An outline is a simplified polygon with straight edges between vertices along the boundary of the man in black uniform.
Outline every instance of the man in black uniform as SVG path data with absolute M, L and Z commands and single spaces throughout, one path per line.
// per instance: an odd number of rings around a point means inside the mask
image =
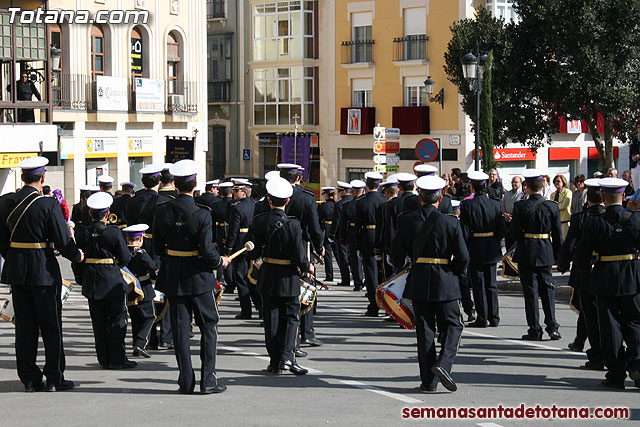
M 622 203 L 626 181 L 615 178 L 606 178 L 599 181 L 606 210 L 602 216 L 592 215 L 588 217 L 574 258 L 578 272 L 590 275 L 589 292 L 596 295 L 603 361 L 607 369 L 606 377 L 602 382 L 604 386 L 620 389 L 625 389 L 625 380 L 628 372 L 636 387 L 640 387 L 640 264 L 637 253 L 640 248 L 640 216 L 623 208 Z M 593 251 L 598 254 L 596 263 L 591 270 Z
M 458 220 L 452 216 L 442 214 L 437 208 L 445 181 L 436 176 L 425 176 L 417 180 L 422 208 L 417 215 L 403 215 L 403 219 L 399 222 L 398 231 L 393 243 L 392 258 L 396 268 L 402 268 L 408 255 L 411 259 L 411 268 L 403 296 L 412 300 L 415 313 L 418 354 L 421 382 L 420 391 L 436 391 L 438 378 L 449 391 L 456 391 L 457 387 L 450 374 L 454 357 L 457 352 L 463 327 L 460 318 L 459 301 L 461 297 L 458 276 L 463 272 L 469 261 L 469 257 Z M 443 336 L 440 355 L 436 358 L 435 332 L 437 315 L 442 319 L 438 321 Z
M 467 268 L 459 277 L 461 292 L 461 304 L 464 312 L 467 316 L 467 322 L 474 322 L 476 319 L 476 315 L 473 300 L 471 296 L 471 287 Z M 451 200 L 453 213 L 449 214 L 450 215 L 460 219 L 460 214 L 461 202 L 457 200 Z
M 178 196 L 178 192 L 174 184 L 174 176 L 170 172 L 171 163 L 164 163 L 162 167 L 161 176 L 160 188 L 158 190 L 158 194 L 169 198 L 174 199 Z M 165 198 L 160 200 L 160 202 L 165 202 L 169 200 Z
M 200 330 L 201 338 L 200 344 L 201 374 L 200 388 L 202 393 L 206 394 L 223 392 L 227 388 L 217 381 L 215 366 L 216 360 L 217 326 L 219 315 L 213 291 L 215 286 L 214 270 L 220 267 L 225 268 L 228 264 L 228 258 L 219 256 L 213 243 L 211 215 L 208 208 L 196 205 L 193 199 L 193 191 L 197 183 L 196 178 L 197 163 L 192 160 L 182 160 L 172 166 L 170 172 L 175 178 L 179 193 L 178 197 L 158 206 L 154 227 L 156 234 L 154 241 L 155 252 L 163 257 L 156 287 L 169 297 L 169 307 L 176 358 L 180 373 L 178 380 L 181 393 L 192 394 L 195 387 L 195 374 L 191 364 L 190 339 L 191 319 L 193 318 Z
M 86 205 L 86 201 L 90 194 L 90 186 L 86 185 L 80 187 L 80 200 L 78 203 L 74 204 L 71 213 L 70 220 L 74 223 L 76 227 L 79 226 L 86 225 L 86 226 L 90 225 L 90 222 L 86 222 L 83 216 L 83 212 Z
M 15 344 L 17 373 L 27 392 L 42 391 L 46 388 L 41 377 L 46 376 L 46 387 L 47 391 L 60 391 L 72 388 L 75 384 L 64 379 L 65 359 L 62 336 L 61 301 L 62 276 L 51 244 L 67 259 L 78 262 L 84 257 L 70 236 L 56 198 L 41 197 L 41 190 L 44 183 L 47 158 L 35 157 L 20 162 L 18 166 L 22 169 L 22 180 L 25 184 L 20 191 L 2 196 L 0 200 L 0 251 L 6 267 L 2 269 L 2 282 L 11 285 L 12 297 L 15 313 Z M 36 365 L 39 332 L 42 334 L 45 351 L 45 365 L 43 371 Z
M 125 369 L 135 367 L 137 362 L 128 360 L 125 353 L 126 321 L 126 298 L 129 288 L 122 275 L 121 268 L 126 266 L 131 258 L 122 233 L 117 227 L 107 225 L 110 207 L 113 201 L 112 196 L 104 191 L 90 196 L 87 202 L 93 222 L 89 227 L 82 227 L 77 230 L 76 235 L 77 244 L 87 254 L 83 264 L 74 266 L 74 272 L 82 288 L 82 294 L 88 299 L 98 361 L 102 369 Z
M 128 202 L 134 194 L 135 184 L 128 182 L 123 182 L 121 185 L 123 194 L 120 196 L 116 196 L 111 207 L 111 213 L 109 219 L 111 224 L 116 225 L 120 228 L 127 228 L 126 207 Z
M 376 217 L 376 211 L 379 205 L 385 203 L 385 199 L 377 190 L 383 178 L 381 174 L 374 172 L 367 172 L 365 175 L 365 182 L 367 187 L 367 191 L 366 195 L 356 201 L 355 226 L 358 246 L 363 262 L 364 278 L 369 304 L 364 316 L 377 317 L 379 308 L 375 299 L 375 295 L 378 285 L 378 268 L 376 258 L 377 253 L 375 247 Z
M 302 231 L 298 219 L 286 217 L 285 207 L 293 193 L 293 189 L 289 182 L 283 178 L 273 178 L 267 182 L 266 187 L 268 193 L 267 198 L 272 208 L 269 212 L 258 215 L 251 227 L 250 234 L 251 239 L 255 244 L 255 248 L 249 255 L 253 260 L 261 256 L 263 261 L 257 286 L 262 297 L 264 314 L 265 341 L 270 360 L 266 371 L 276 373 L 287 370 L 297 375 L 307 374 L 308 370 L 297 365 L 294 352 L 299 322 L 300 306 L 300 275 L 313 271 L 313 266 L 309 261 L 306 247 L 302 239 Z
M 337 180 L 337 188 L 339 200 L 335 203 L 334 214 L 329 233 L 329 240 L 335 242 L 336 256 L 340 272 L 340 281 L 339 286 L 350 286 L 351 277 L 350 277 L 348 252 L 346 246 L 346 241 L 341 240 L 339 231 L 342 215 L 343 205 L 354 197 L 351 195 L 352 189 L 351 184 Z
M 318 216 L 321 227 L 324 232 L 323 245 L 325 253 L 324 255 L 325 279 L 327 281 L 334 281 L 333 258 L 334 251 L 333 249 L 333 245 L 329 238 L 331 228 L 335 211 L 335 187 L 322 187 L 321 190 L 325 199 L 324 203 L 320 203 L 318 206 Z
M 207 206 L 207 207 L 211 208 L 214 203 L 221 200 L 218 196 L 218 183 L 215 181 L 208 181 L 205 185 L 205 193 L 196 199 L 196 203 Z
M 233 202 L 232 192 L 233 182 L 223 182 L 218 184 L 219 194 L 220 200 L 211 206 L 213 220 L 215 228 L 215 239 L 217 250 L 222 254 L 226 245 L 229 220 L 229 215 L 230 207 Z M 227 268 L 222 270 L 222 275 L 219 268 L 217 277 L 221 284 L 223 284 L 225 293 L 233 294 L 235 287 L 232 275 L 232 265 L 230 264 Z
M 315 200 L 315 195 L 312 191 L 303 189 L 301 185 L 303 168 L 296 164 L 277 164 L 280 171 L 280 176 L 288 181 L 293 187 L 293 193 L 288 204 L 285 209 L 287 215 L 297 218 L 300 222 L 302 230 L 302 240 L 306 243 L 310 254 L 312 250 L 319 256 L 324 256 L 323 239 L 323 235 L 318 218 L 317 210 Z M 323 345 L 321 341 L 315 338 L 315 332 L 313 325 L 314 308 L 301 317 L 300 330 L 301 343 L 313 346 L 318 346 Z M 304 353 L 297 349 L 296 354 L 300 356 Z
M 470 256 L 469 275 L 472 287 L 477 315 L 476 321 L 468 326 L 486 328 L 488 323 L 490 327 L 497 327 L 500 321 L 499 312 L 498 289 L 496 274 L 496 264 L 502 259 L 502 254 L 500 242 L 506 233 L 507 229 L 502 213 L 499 201 L 487 197 L 486 184 L 489 176 L 482 171 L 473 171 L 468 175 L 472 183 L 474 198 L 461 202 L 460 219 L 464 236 Z
M 354 180 L 350 182 L 353 192 L 353 199 L 345 202 L 342 209 L 340 227 L 340 239 L 343 245 L 346 245 L 351 273 L 354 281 L 354 291 L 359 291 L 364 288 L 363 279 L 363 271 L 362 260 L 358 252 L 358 244 L 356 230 L 356 201 L 363 196 L 366 183 L 361 180 Z
M 108 193 L 113 196 L 112 192 L 114 179 L 113 177 L 106 175 L 101 175 L 98 179 L 99 186 L 101 192 L 105 192 Z
M 233 195 L 235 202 L 230 206 L 229 217 L 229 223 L 225 248 L 225 254 L 229 255 L 243 248 L 245 241 L 245 237 L 253 220 L 255 204 L 250 197 L 251 185 L 247 180 L 238 179 L 234 180 Z M 233 283 L 238 290 L 241 312 L 235 316 L 238 319 L 252 319 L 252 314 L 251 303 L 252 299 L 257 312 L 261 315 L 261 305 L 258 294 L 254 285 L 250 284 L 247 276 L 249 267 L 247 254 L 244 253 L 233 259 L 232 263 L 233 273 Z
M 395 233 L 395 228 L 392 227 L 391 220 L 391 216 L 388 212 L 392 203 L 397 199 L 398 193 L 398 180 L 392 175 L 388 180 L 381 183 L 380 187 L 380 191 L 387 201 L 379 205 L 376 212 L 375 246 L 378 254 L 375 258 L 379 261 L 380 268 L 378 276 L 379 282 L 383 282 L 391 276 L 393 272 L 393 268 L 387 259 L 390 253 L 391 244 Z
M 558 331 L 559 325 L 556 321 L 555 312 L 555 286 L 551 281 L 552 277 L 551 268 L 555 261 L 562 243 L 562 234 L 558 208 L 557 204 L 551 201 L 545 201 L 541 193 L 544 172 L 534 169 L 526 169 L 523 174 L 527 185 L 526 192 L 528 198 L 515 203 L 509 230 L 511 238 L 518 243 L 514 256 L 514 261 L 518 264 L 519 274 L 524 296 L 526 317 L 529 330 L 521 339 L 537 341 L 542 340 L 542 329 L 539 323 L 539 314 L 538 295 L 540 295 L 545 318 L 546 330 L 552 340 L 560 340 L 561 336 Z
M 414 166 L 414 171 L 418 177 L 427 176 L 437 176 L 438 170 L 436 167 L 430 165 L 423 164 Z M 442 193 L 442 199 L 438 207 L 439 211 L 445 214 L 452 214 L 452 204 L 451 206 L 452 197 L 446 193 Z
M 583 367 L 598 371 L 604 369 L 601 350 L 596 299 L 595 295 L 589 292 L 589 274 L 582 274 L 578 272 L 577 263 L 573 262 L 569 279 L 569 285 L 574 289 L 571 300 L 574 306 L 579 308 L 579 314 L 577 328 L 577 336 L 582 336 L 582 342 L 575 342 L 578 338 L 568 345 L 571 350 L 582 352 L 584 345 L 584 339 L 588 337 L 591 348 L 586 353 L 588 360 Z M 563 273 L 567 271 L 574 256 L 577 245 L 583 236 L 584 226 L 590 216 L 602 216 L 606 210 L 602 202 L 602 195 L 600 191 L 600 179 L 586 179 L 588 209 L 571 216 L 570 226 L 565 240 L 560 250 L 558 260 L 558 270 Z

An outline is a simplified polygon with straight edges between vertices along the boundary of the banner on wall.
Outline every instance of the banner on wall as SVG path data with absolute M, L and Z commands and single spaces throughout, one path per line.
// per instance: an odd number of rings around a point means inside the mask
M 311 137 L 306 136 L 302 137 L 286 136 L 281 138 L 282 154 L 281 158 L 283 163 L 292 163 L 300 165 L 304 168 L 303 175 L 303 181 L 308 182 L 310 169 L 311 145 Z
M 185 137 L 172 137 L 166 136 L 166 149 L 165 162 L 170 163 L 174 163 L 181 160 L 188 159 L 194 160 L 194 139 Z

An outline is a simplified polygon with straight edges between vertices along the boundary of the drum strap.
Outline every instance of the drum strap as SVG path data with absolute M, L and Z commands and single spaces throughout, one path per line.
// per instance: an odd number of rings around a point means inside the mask
M 6 224 L 11 231 L 10 240 L 12 240 L 16 229 L 18 225 L 23 217 L 24 213 L 29 209 L 36 200 L 42 197 L 38 192 L 32 192 L 23 199 L 11 212 L 6 220 Z M 34 198 L 33 196 L 37 196 Z
M 412 262 L 415 262 L 425 247 L 429 239 L 431 233 L 436 223 L 435 216 L 438 211 L 436 210 L 426 218 L 416 233 L 416 235 L 412 243 Z

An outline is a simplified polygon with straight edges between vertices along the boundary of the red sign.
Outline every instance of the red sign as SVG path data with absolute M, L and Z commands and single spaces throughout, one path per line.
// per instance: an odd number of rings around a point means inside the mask
M 526 148 L 501 148 L 497 149 L 494 149 L 494 159 L 499 162 L 508 161 L 531 161 L 536 159 L 536 153 L 530 149 Z
M 415 150 L 415 154 L 418 159 L 424 162 L 431 162 L 437 159 L 439 151 L 439 146 L 437 142 L 432 139 L 428 138 L 424 138 L 419 141 L 416 145 Z
M 593 147 L 589 147 L 588 150 L 588 159 L 599 159 L 597 148 Z M 617 159 L 619 156 L 619 147 L 615 146 L 613 148 L 613 158 Z
M 397 154 L 400 150 L 400 146 L 399 142 L 388 142 L 378 141 L 374 143 L 374 154 Z
M 567 160 L 580 159 L 580 147 L 570 147 L 562 148 L 549 148 L 549 160 Z

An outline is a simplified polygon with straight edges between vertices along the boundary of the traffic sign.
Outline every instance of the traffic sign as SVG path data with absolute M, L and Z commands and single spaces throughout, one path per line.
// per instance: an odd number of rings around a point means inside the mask
M 251 161 L 251 149 L 243 149 L 243 160 L 246 161 Z
M 373 156 L 374 164 L 383 164 L 387 163 L 387 156 L 384 154 L 377 154 Z
M 439 154 L 439 144 L 432 139 L 428 138 L 424 138 L 419 141 L 416 145 L 415 150 L 415 154 L 418 159 L 424 162 L 431 162 L 437 159 Z
M 386 165 L 386 172 L 389 172 L 396 173 L 400 171 L 399 165 Z
M 374 154 L 394 154 L 399 153 L 400 147 L 399 142 L 394 142 L 376 141 L 374 144 Z
M 387 171 L 387 165 L 382 165 L 376 164 L 374 167 L 374 171 L 377 172 L 382 173 L 386 173 Z
M 399 156 L 395 155 L 386 155 L 386 163 L 389 164 L 399 164 L 400 158 Z
M 397 128 L 374 127 L 374 133 L 373 131 L 375 141 L 399 141 L 400 137 L 400 130 L 401 129 Z

